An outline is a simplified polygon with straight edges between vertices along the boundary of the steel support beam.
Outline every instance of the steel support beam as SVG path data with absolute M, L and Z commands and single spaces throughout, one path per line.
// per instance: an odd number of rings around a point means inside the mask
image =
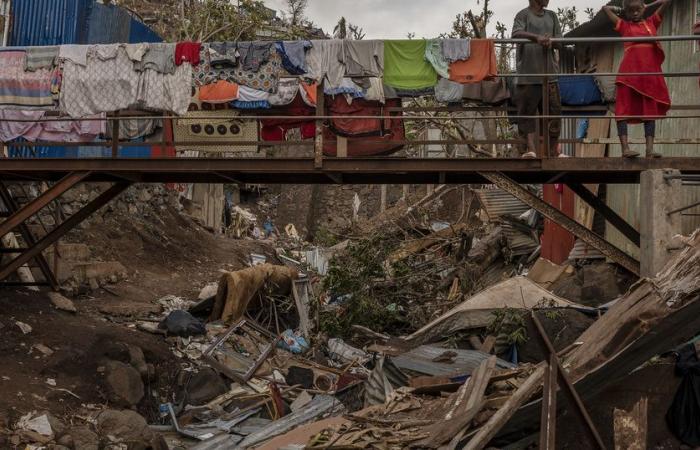
M 0 224 L 0 236 L 4 236 L 59 197 L 80 182 L 90 175 L 90 172 L 74 172 L 67 175 L 29 203 L 21 207 L 8 218 Z M 0 184 L 4 184 L 1 180 Z
M 36 243 L 27 251 L 22 253 L 8 264 L 4 267 L 0 268 L 0 280 L 4 280 L 10 275 L 33 258 L 40 256 L 44 250 L 59 240 L 69 232 L 95 212 L 107 204 L 130 186 L 130 183 L 119 183 L 114 185 L 91 202 L 58 226 Z
M 573 234 L 584 242 L 597 250 L 602 254 L 631 272 L 639 276 L 640 272 L 640 263 L 623 251 L 613 245 L 584 226 L 575 221 L 559 210 L 541 199 L 528 190 L 500 172 L 480 172 L 480 175 L 487 179 L 498 187 L 514 196 Z
M 578 183 L 567 183 L 568 187 L 586 203 L 599 213 L 611 224 L 634 244 L 638 247 L 641 245 L 641 238 L 640 234 L 637 230 L 582 184 Z
M 52 270 L 42 253 L 38 253 L 34 258 L 47 283 L 56 291 L 59 286 L 58 280 Z M 16 202 L 7 188 L 1 181 L 0 183 L 0 199 L 11 214 L 11 218 L 20 209 Z M 36 244 L 34 236 L 24 220 L 17 226 L 24 241 L 30 248 Z M 0 237 L 4 236 L 9 233 L 2 233 Z M 23 262 L 18 268 L 25 264 Z M 21 253 L 19 249 L 16 253 Z

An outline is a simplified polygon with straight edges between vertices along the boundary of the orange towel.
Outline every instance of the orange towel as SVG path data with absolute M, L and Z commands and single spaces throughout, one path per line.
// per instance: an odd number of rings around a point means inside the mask
M 199 98 L 201 102 L 214 104 L 227 103 L 238 99 L 239 93 L 239 85 L 224 80 L 220 80 L 215 83 L 201 86 L 199 90 Z
M 310 106 L 315 106 L 317 103 L 317 83 L 308 84 L 305 82 L 301 82 L 300 85 L 304 92 L 304 101 Z
M 490 39 L 472 39 L 470 42 L 470 59 L 451 63 L 449 68 L 450 76 L 450 80 L 461 83 L 478 83 L 486 79 L 495 77 L 498 73 L 494 41 Z

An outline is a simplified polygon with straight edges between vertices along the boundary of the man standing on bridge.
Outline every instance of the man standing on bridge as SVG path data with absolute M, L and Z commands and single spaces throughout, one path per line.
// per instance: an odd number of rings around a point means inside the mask
M 555 12 L 546 9 L 550 0 L 529 0 L 529 7 L 521 11 L 516 15 L 512 32 L 512 38 L 526 39 L 532 42 L 517 45 L 516 60 L 518 74 L 559 74 L 559 65 L 553 49 L 558 45 L 552 43 L 551 39 L 561 37 L 561 27 Z M 547 85 L 549 96 L 549 110 L 544 112 L 544 81 L 543 77 L 516 77 L 515 100 L 518 108 L 518 116 L 535 116 L 539 113 L 556 116 L 561 116 L 561 102 L 557 77 L 554 75 L 549 77 Z M 518 126 L 521 136 L 527 138 L 527 149 L 523 156 L 525 158 L 536 158 L 539 138 L 537 134 L 537 120 L 518 118 Z M 544 134 L 543 138 L 549 138 L 550 149 L 556 149 L 561 129 L 561 118 L 549 120 L 549 128 Z

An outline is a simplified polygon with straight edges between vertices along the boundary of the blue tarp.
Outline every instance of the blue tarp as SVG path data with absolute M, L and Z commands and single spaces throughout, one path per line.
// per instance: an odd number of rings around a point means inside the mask
M 581 106 L 599 104 L 603 102 L 602 95 L 593 77 L 589 75 L 580 75 L 582 76 L 564 77 L 560 77 L 559 82 L 561 97 L 561 101 L 563 105 L 574 106 Z

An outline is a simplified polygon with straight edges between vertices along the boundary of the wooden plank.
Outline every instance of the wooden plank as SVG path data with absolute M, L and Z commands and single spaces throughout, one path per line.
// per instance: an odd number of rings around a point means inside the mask
M 647 397 L 642 397 L 632 408 L 630 411 L 614 408 L 614 428 L 615 450 L 645 450 L 647 446 L 648 422 L 647 418 L 648 410 L 648 401 Z
M 595 210 L 584 201 L 579 198 L 575 199 L 574 219 L 589 229 L 592 229 Z M 611 119 L 605 119 L 601 120 L 589 120 L 588 137 L 597 139 L 608 138 L 610 134 Z M 576 144 L 576 158 L 587 157 L 604 157 L 606 154 L 607 144 L 602 144 L 592 145 Z M 589 184 L 584 186 L 596 196 L 599 191 L 599 184 Z
M 339 158 L 347 158 L 348 154 L 348 141 L 347 137 L 342 136 L 338 136 L 337 139 L 337 152 L 336 156 Z
M 521 406 L 538 390 L 543 380 L 547 366 L 542 362 L 520 387 L 510 398 L 502 408 L 498 410 L 478 432 L 474 436 L 464 448 L 466 450 L 483 450 L 491 440 L 495 437 L 498 432 Z
M 490 336 L 487 336 L 479 350 L 485 353 L 492 353 L 495 346 L 497 340 L 496 336 L 488 335 Z
M 418 444 L 430 448 L 436 448 L 443 444 L 452 440 L 448 448 L 459 443 L 459 440 L 477 413 L 482 409 L 484 402 L 484 395 L 496 365 L 497 356 L 492 356 L 481 364 L 459 391 L 451 396 L 452 401 L 447 403 L 452 405 L 446 413 L 442 422 L 425 427 L 424 431 L 430 436 Z
M 531 316 L 535 325 L 544 348 L 550 354 L 550 365 L 556 365 L 557 369 L 558 380 L 561 384 L 563 393 L 567 398 L 574 411 L 586 429 L 592 444 L 601 450 L 606 448 L 583 402 L 557 356 L 555 348 L 549 339 L 544 328 L 533 310 Z M 543 408 L 551 409 L 551 405 L 547 405 L 543 404 Z M 553 414 L 556 415 L 556 407 L 555 405 Z M 547 416 L 549 420 L 553 420 L 551 416 Z M 553 433 L 552 429 L 548 429 L 549 433 Z M 550 439 L 548 437 L 543 439 Z M 549 399 L 545 396 L 548 401 Z
M 546 372 L 545 371 L 540 429 L 540 444 L 539 448 L 543 450 L 556 450 L 556 429 L 557 407 L 557 391 L 558 387 L 557 378 L 557 360 L 555 354 L 550 354 Z

